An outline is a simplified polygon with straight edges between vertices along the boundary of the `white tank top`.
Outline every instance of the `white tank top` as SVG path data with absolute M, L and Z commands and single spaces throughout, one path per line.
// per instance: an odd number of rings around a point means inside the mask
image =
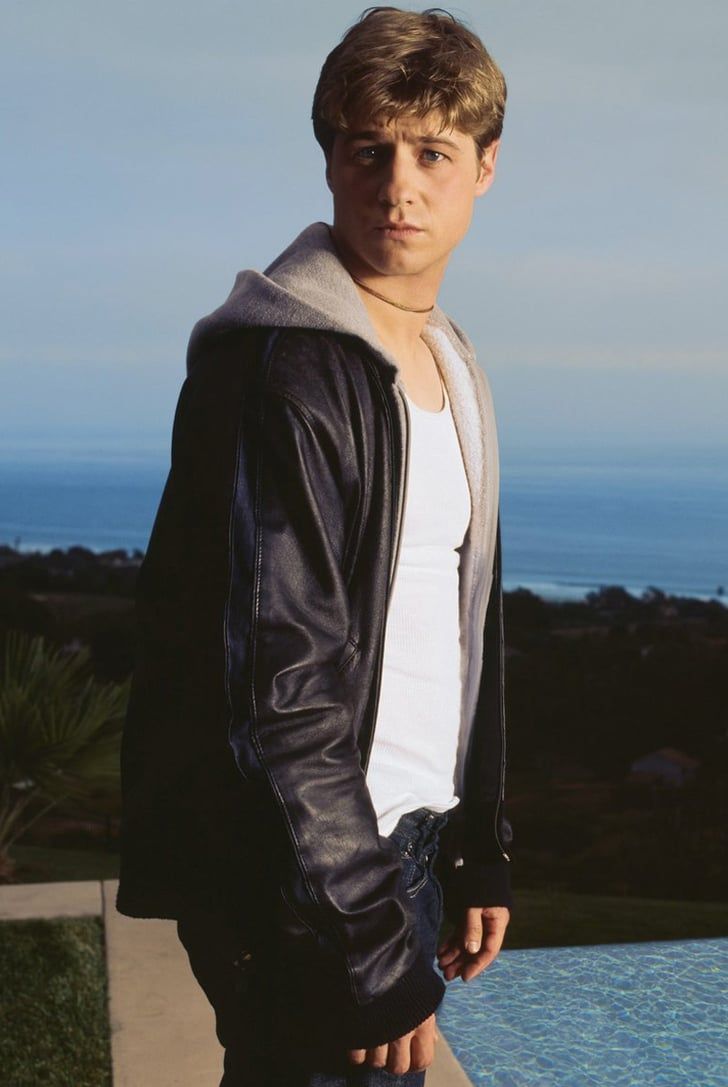
M 402 814 L 423 806 L 444 812 L 459 803 L 453 787 L 460 722 L 461 690 L 459 600 L 459 547 L 467 530 L 471 512 L 469 490 L 446 391 L 443 384 L 444 406 L 438 413 L 420 408 L 407 396 L 410 422 L 410 444 L 407 487 L 399 560 L 387 618 L 379 705 L 367 779 L 382 836 L 390 834 Z

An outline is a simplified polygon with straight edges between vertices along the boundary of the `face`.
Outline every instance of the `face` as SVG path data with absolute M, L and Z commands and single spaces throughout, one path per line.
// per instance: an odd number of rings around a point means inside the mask
M 327 181 L 334 200 L 333 235 L 351 272 L 361 277 L 396 276 L 416 277 L 424 284 L 438 285 L 451 253 L 464 236 L 470 224 L 475 198 L 485 193 L 493 180 L 498 140 L 481 153 L 472 137 L 456 129 L 439 131 L 439 117 L 430 115 L 423 119 L 402 117 L 387 123 L 376 121 L 353 125 L 349 133 L 338 133 L 327 161 Z

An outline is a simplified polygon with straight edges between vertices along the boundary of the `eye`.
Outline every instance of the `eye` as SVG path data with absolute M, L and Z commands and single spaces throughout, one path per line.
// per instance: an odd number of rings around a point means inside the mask
M 426 163 L 435 164 L 448 158 L 444 153 L 431 148 L 426 148 L 422 150 Z
M 358 148 L 354 152 L 354 156 L 357 160 L 367 162 L 375 161 L 379 157 L 380 149 L 377 145 L 370 145 Z

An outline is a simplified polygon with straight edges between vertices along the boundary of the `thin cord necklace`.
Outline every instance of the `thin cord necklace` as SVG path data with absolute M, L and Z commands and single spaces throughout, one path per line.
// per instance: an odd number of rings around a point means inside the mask
M 380 300 L 406 312 L 419 313 L 429 313 L 434 309 L 434 305 L 422 309 L 409 307 L 386 297 L 370 287 L 366 285 L 349 273 L 354 281 L 366 292 L 372 295 Z

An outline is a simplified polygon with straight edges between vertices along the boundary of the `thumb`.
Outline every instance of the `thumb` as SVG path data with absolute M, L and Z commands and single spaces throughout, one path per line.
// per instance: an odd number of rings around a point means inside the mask
M 468 953 L 473 954 L 477 953 L 481 947 L 483 935 L 482 915 L 480 908 L 468 908 L 466 912 L 464 931 L 464 943 L 465 949 Z

